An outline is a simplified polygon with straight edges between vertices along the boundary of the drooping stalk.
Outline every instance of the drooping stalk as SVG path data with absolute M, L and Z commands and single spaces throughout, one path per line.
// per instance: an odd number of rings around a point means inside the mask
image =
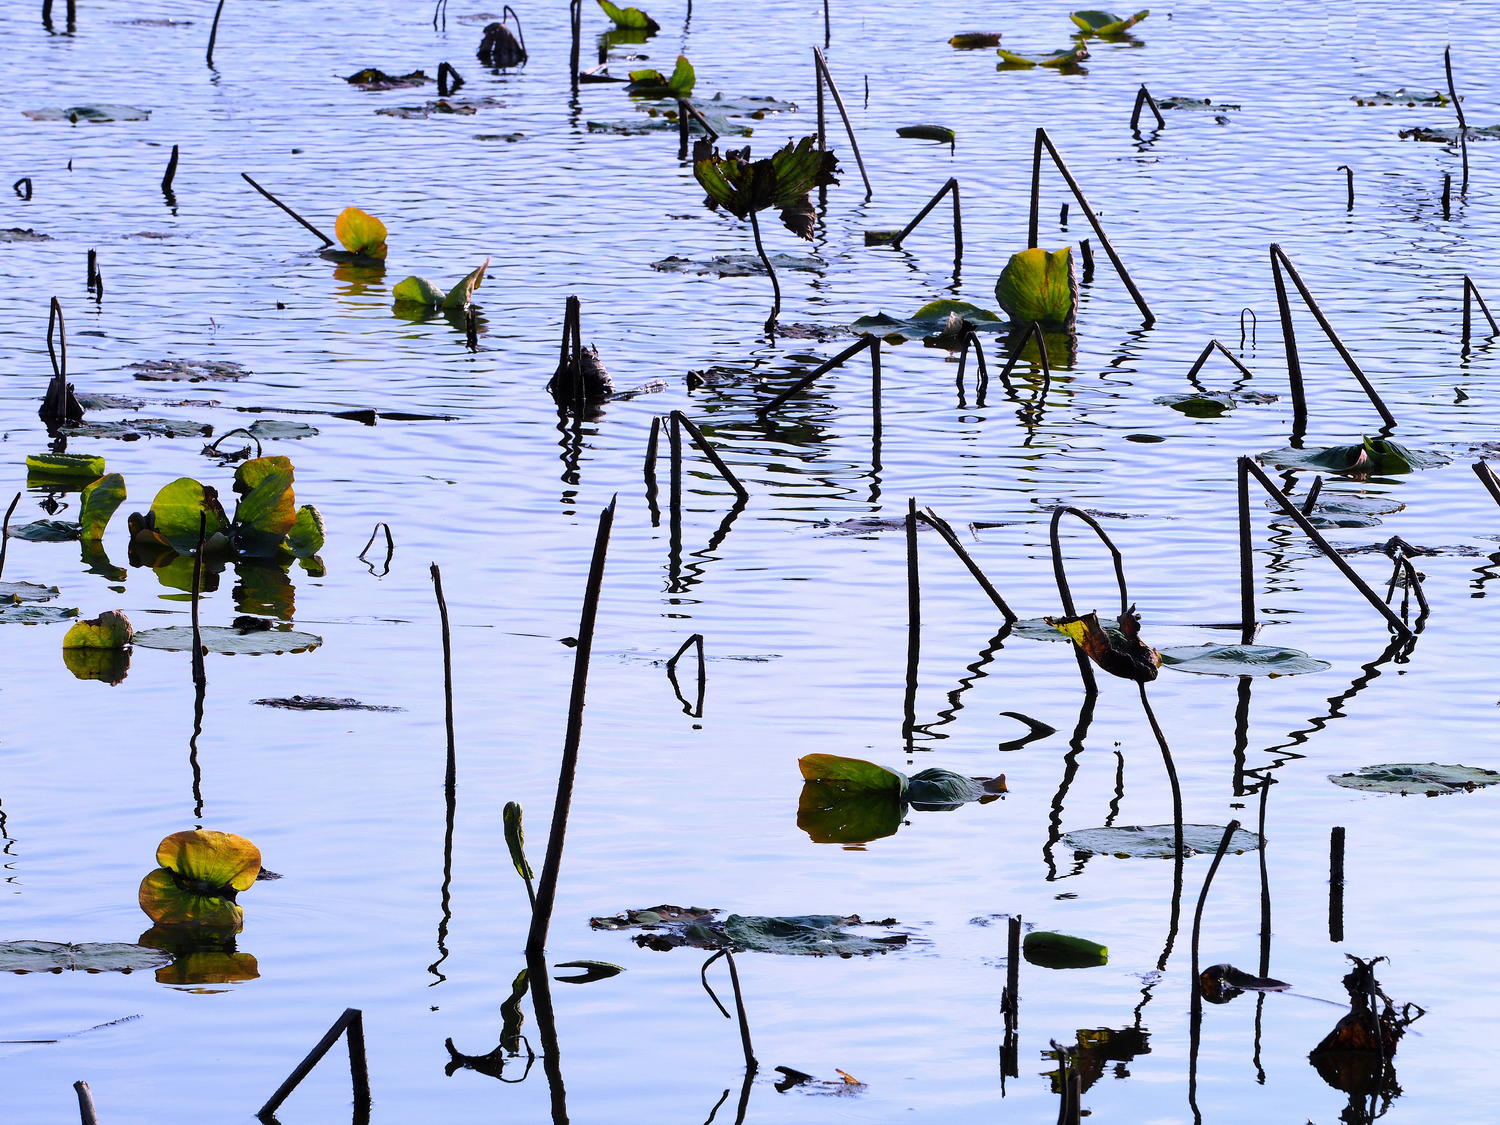
M 751 210 L 749 216 L 757 252 L 769 275 L 773 288 L 774 297 L 772 310 L 764 325 L 767 334 L 774 334 L 781 304 L 781 297 L 778 279 L 763 246 L 756 212 Z

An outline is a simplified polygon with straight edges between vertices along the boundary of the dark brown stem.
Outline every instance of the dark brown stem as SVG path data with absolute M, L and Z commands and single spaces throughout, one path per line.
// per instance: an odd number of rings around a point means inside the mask
M 878 359 L 873 358 L 878 352 L 880 338 L 870 334 L 864 334 L 858 342 L 850 346 L 822 364 L 811 373 L 777 396 L 766 405 L 758 409 L 757 414 L 763 419 L 770 412 L 807 387 L 828 371 L 840 366 L 864 348 L 870 348 L 872 352 L 872 361 L 878 371 Z
M 255 1115 L 263 1121 L 273 1118 L 276 1110 L 335 1044 L 340 1036 L 347 1032 L 354 1100 L 356 1116 L 367 1120 L 371 1102 L 361 1009 L 348 1008 L 338 1019 L 259 1111 Z
M 680 411 L 673 411 L 671 416 L 684 427 L 693 441 L 742 500 L 749 500 L 749 492 L 724 462 L 718 453 L 707 440 L 697 426 Z
M 174 144 L 171 155 L 161 185 L 162 192 L 170 197 L 172 193 L 172 187 L 179 161 L 179 146 Z
M 904 708 L 903 739 L 910 754 L 915 731 L 915 700 L 918 684 L 920 659 L 921 621 L 921 599 L 918 543 L 917 538 L 918 514 L 914 497 L 909 499 L 905 528 L 908 607 L 908 634 Z
M 201 688 L 206 682 L 205 656 L 201 638 L 199 611 L 202 577 L 203 554 L 206 537 L 206 511 L 200 506 L 200 515 L 197 545 L 193 562 L 191 597 L 191 623 L 193 639 L 193 655 L 192 668 L 193 682 Z
M 816 60 L 822 79 L 827 85 L 842 119 L 866 189 L 866 202 L 873 198 L 873 190 L 854 133 L 851 122 L 846 110 L 839 91 L 833 79 L 821 50 L 815 47 L 814 51 Z
M 1352 168 L 1347 165 L 1340 165 L 1337 170 L 1342 170 L 1346 172 L 1346 179 L 1347 195 L 1346 210 L 1351 213 L 1354 208 L 1354 174 Z
M 922 518 L 937 531 L 964 564 L 981 587 L 1009 623 L 1015 622 L 1018 618 L 961 543 L 949 524 L 928 508 L 922 511 Z
M 1344 861 L 1346 829 L 1337 825 L 1331 829 L 1330 847 L 1329 937 L 1331 942 L 1342 942 L 1344 938 L 1343 914 L 1344 910 Z
M 955 253 L 961 256 L 963 248 L 960 203 L 959 181 L 955 178 L 950 178 L 929 201 L 922 209 L 890 243 L 893 248 L 900 249 L 904 240 L 950 191 L 953 196 Z
M 773 288 L 773 309 L 764 324 L 764 330 L 769 334 L 774 334 L 781 305 L 781 293 L 777 276 L 763 245 L 756 212 L 752 209 L 749 214 L 756 250 L 769 275 Z
M 221 16 L 224 5 L 224 0 L 219 0 L 214 17 L 206 54 L 206 60 L 208 67 L 213 68 L 213 55 Z
M 332 246 L 334 242 L 309 222 L 265 189 L 245 173 L 241 173 L 242 177 L 257 191 L 293 218 L 308 230 L 322 240 L 325 245 Z
M 647 446 L 643 469 L 646 491 L 646 497 L 650 511 L 652 526 L 657 528 L 660 523 L 660 512 L 657 500 L 658 488 L 656 471 L 661 425 L 661 416 L 653 416 Z
M 1078 616 L 1067 578 L 1061 551 L 1059 531 L 1060 521 L 1064 515 L 1071 514 L 1079 518 L 1092 528 L 1111 553 L 1120 599 L 1120 612 L 1122 616 L 1129 611 L 1130 603 L 1123 567 L 1123 561 L 1121 553 L 1104 530 L 1093 517 L 1078 509 L 1066 505 L 1054 509 L 1050 526 L 1050 541 L 1054 573 L 1065 616 Z
M 23 493 L 17 492 L 7 508 L 3 521 L 0 525 L 0 576 L 3 576 L 6 557 L 8 549 L 9 527 L 10 521 Z
M 95 1106 L 91 1091 L 87 1082 L 81 1080 L 74 1083 L 74 1088 L 78 1098 L 81 1120 L 81 1125 L 99 1125 Z

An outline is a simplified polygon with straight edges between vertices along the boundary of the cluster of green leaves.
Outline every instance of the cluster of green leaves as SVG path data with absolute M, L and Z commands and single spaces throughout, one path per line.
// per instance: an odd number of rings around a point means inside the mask
M 708 157 L 694 162 L 694 174 L 706 194 L 706 205 L 712 210 L 723 208 L 738 218 L 747 219 L 755 212 L 774 207 L 780 210 L 784 226 L 800 237 L 811 241 L 814 218 L 808 194 L 815 188 L 837 184 L 838 160 L 832 152 L 815 148 L 815 138 L 809 136 L 788 144 L 766 159 L 750 160 L 750 149 L 729 150 L 722 158 L 716 148 Z
M 133 556 L 154 559 L 157 566 L 171 562 L 172 556 L 189 556 L 198 546 L 201 519 L 205 556 L 268 559 L 284 566 L 294 559 L 312 576 L 321 576 L 325 570 L 317 554 L 326 539 L 322 515 L 309 504 L 297 509 L 293 488 L 294 468 L 285 456 L 267 456 L 246 461 L 237 469 L 232 488 L 239 498 L 232 516 L 227 515 L 216 490 L 191 478 L 180 478 L 161 489 L 147 514 L 133 513 L 129 518 Z
M 1087 36 L 1111 37 L 1122 34 L 1150 15 L 1149 10 L 1142 10 L 1128 17 L 1121 17 L 1109 12 L 1100 10 L 1084 10 L 1071 13 L 1069 19 Z
M 474 291 L 482 282 L 491 259 L 487 257 L 483 263 L 445 293 L 428 279 L 410 275 L 397 284 L 392 291 L 395 306 L 414 305 L 424 308 L 463 309 L 469 305 Z
M 686 56 L 678 56 L 672 75 L 668 78 L 655 69 L 644 69 L 629 72 L 630 82 L 626 92 L 635 96 L 659 98 L 687 98 L 691 96 L 696 83 L 695 71 Z

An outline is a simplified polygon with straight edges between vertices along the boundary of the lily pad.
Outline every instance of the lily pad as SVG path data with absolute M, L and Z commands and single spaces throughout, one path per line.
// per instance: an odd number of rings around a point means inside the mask
M 288 698 L 265 698 L 251 701 L 255 704 L 277 708 L 304 711 L 333 711 L 356 710 L 382 712 L 400 712 L 406 710 L 400 707 L 366 704 L 352 698 L 338 698 L 296 695 Z
M 905 945 L 908 937 L 903 934 L 880 938 L 870 938 L 845 932 L 837 927 L 859 923 L 858 917 L 821 916 L 763 917 L 732 914 L 723 923 L 724 934 L 734 945 L 742 949 L 785 955 L 814 956 L 836 955 L 846 958 L 856 955 L 884 954 Z
M 932 766 L 909 777 L 904 797 L 916 808 L 956 808 L 961 804 L 980 799 L 987 794 L 983 784 L 977 780 L 947 769 Z
M 1397 763 L 1369 766 L 1343 775 L 1329 775 L 1329 780 L 1339 786 L 1376 792 L 1407 794 L 1424 793 L 1429 796 L 1462 791 L 1466 792 L 1500 783 L 1500 773 L 1480 768 L 1432 763 Z
M 106 459 L 95 455 L 65 454 L 39 454 L 26 456 L 27 472 L 55 476 L 77 476 L 89 481 L 96 480 L 106 473 Z
M 100 123 L 119 121 L 147 120 L 153 111 L 125 105 L 99 104 L 59 108 L 43 108 L 34 110 L 22 111 L 26 117 L 39 121 L 60 121 Z
M 1071 638 L 1053 626 L 1046 617 L 1028 619 L 1020 619 L 1011 625 L 1011 634 L 1027 639 L 1051 642 L 1071 643 Z
M 45 602 L 60 594 L 59 588 L 26 581 L 0 581 L 0 605 L 11 604 Z
M 1411 139 L 1423 142 L 1453 144 L 1459 140 L 1459 130 L 1456 126 L 1447 128 L 1419 126 L 1408 130 L 1401 130 L 1397 135 L 1403 139 Z M 1470 140 L 1493 140 L 1500 139 L 1500 124 L 1484 127 L 1468 126 L 1467 137 Z
M 971 49 L 998 46 L 1002 37 L 1002 33 L 996 32 L 965 32 L 953 36 L 948 42 L 956 49 Z
M 1233 396 L 1227 392 L 1209 392 L 1192 394 L 1183 393 L 1158 396 L 1153 399 L 1154 404 L 1166 405 L 1190 417 L 1199 418 L 1220 417 L 1224 412 L 1235 408 L 1237 404 Z
M 81 537 L 81 526 L 71 521 L 43 519 L 9 530 L 9 537 L 36 542 L 65 542 L 77 540 Z
M 1351 528 L 1377 526 L 1382 522 L 1378 516 L 1400 512 L 1406 507 L 1403 503 L 1389 498 L 1341 495 L 1324 491 L 1315 503 L 1311 513 L 1307 517 L 1314 527 L 1322 529 L 1340 527 Z M 1285 517 L 1281 507 L 1273 500 L 1268 499 L 1264 506 Z
M 48 241 L 52 240 L 50 236 L 44 233 L 39 233 L 30 228 L 7 228 L 0 230 L 0 243 L 15 243 Z
M 745 254 L 727 254 L 713 257 L 707 261 L 701 262 L 674 256 L 652 263 L 652 268 L 662 272 L 717 276 L 722 277 L 761 276 L 766 275 L 766 268 L 757 255 Z M 769 256 L 774 268 L 778 270 L 817 270 L 825 267 L 825 263 L 818 258 L 776 253 Z
M 1450 458 L 1436 452 L 1414 451 L 1396 442 L 1385 439 L 1365 437 L 1361 444 L 1307 449 L 1282 448 L 1258 454 L 1256 458 L 1279 469 L 1319 469 L 1340 474 L 1364 476 L 1401 474 L 1421 469 L 1447 464 Z
M 567 976 L 559 976 L 552 978 L 560 982 L 584 984 L 616 976 L 625 970 L 623 966 L 596 960 L 577 960 L 554 964 L 554 968 L 580 968 L 586 970 L 583 974 Z
M 298 440 L 315 436 L 320 432 L 314 427 L 305 423 L 272 419 L 262 419 L 254 422 L 248 429 L 248 433 L 257 438 L 264 440 Z
M 503 108 L 508 103 L 493 97 L 483 96 L 470 98 L 449 98 L 430 101 L 419 106 L 386 107 L 375 110 L 376 114 L 408 119 L 424 119 L 434 116 L 456 115 L 461 116 L 475 115 L 480 109 Z M 379 258 L 384 255 L 371 255 Z
M 953 129 L 944 126 L 934 125 L 917 125 L 915 126 L 901 127 L 896 130 L 898 136 L 910 139 L 920 139 L 929 140 L 951 145 L 955 144 L 955 133 Z
M 32 605 L 14 604 L 0 607 L 0 624 L 47 624 L 76 618 L 79 614 L 79 609 Z
M 998 65 L 998 69 L 1010 69 L 1044 67 L 1068 71 L 1076 68 L 1079 62 L 1090 57 L 1086 46 L 1081 43 L 1067 49 L 1059 49 L 1044 55 L 1034 57 L 1017 54 L 1000 48 L 996 51 L 1003 61 Z
M 92 973 L 105 972 L 128 972 L 158 968 L 171 962 L 174 956 L 167 951 L 133 943 L 63 943 L 40 941 L 15 941 L 0 943 L 0 970 L 16 973 L 49 972 L 80 970 Z
M 1170 96 L 1163 98 L 1155 99 L 1159 109 L 1217 113 L 1225 111 L 1240 111 L 1243 105 L 1224 103 L 1215 104 L 1211 99 L 1205 98 L 1200 99 L 1182 96 Z
M 1071 13 L 1070 20 L 1086 34 L 1102 36 L 1112 36 L 1121 34 L 1149 16 L 1149 10 L 1144 10 L 1123 18 L 1106 11 L 1096 10 L 1085 10 Z
M 432 80 L 419 69 L 405 75 L 389 75 L 376 68 L 365 68 L 345 78 L 346 82 L 363 90 L 376 91 L 422 86 Z
M 1447 106 L 1449 102 L 1448 96 L 1440 91 L 1432 90 L 1414 90 L 1403 87 L 1390 91 L 1378 91 L 1370 95 L 1354 95 L 1349 99 L 1361 106 L 1378 106 L 1401 105 L 1409 107 L 1421 106 L 1435 108 Z
M 1169 858 L 1175 856 L 1174 824 L 1101 828 L 1071 832 L 1062 837 L 1063 843 L 1077 853 L 1106 854 L 1121 858 Z M 1184 855 L 1215 852 L 1223 836 L 1224 826 L 1193 824 L 1183 824 Z M 1259 835 L 1244 829 L 1237 829 L 1231 839 L 1228 851 L 1238 854 L 1260 848 Z
M 124 440 L 135 440 L 145 436 L 152 436 L 172 438 L 185 437 L 212 436 L 214 426 L 210 424 L 178 419 L 137 418 L 128 420 L 91 422 L 83 421 L 59 428 L 59 432 L 70 437 L 108 438 Z
M 127 365 L 125 369 L 133 371 L 136 379 L 151 381 L 187 381 L 191 382 L 214 381 L 236 381 L 250 374 L 241 364 L 227 361 L 189 360 L 161 360 L 157 361 L 143 361 Z
M 941 333 L 949 327 L 950 317 L 956 315 L 976 331 L 1000 332 L 1010 330 L 1010 323 L 1002 320 L 993 312 L 965 302 L 942 299 L 930 302 L 920 308 L 910 318 L 900 319 L 881 313 L 859 318 L 850 327 L 857 332 L 869 332 L 889 338 L 894 335 L 904 338 Z
M 1012 255 L 996 283 L 996 300 L 1013 320 L 1023 325 L 1035 322 L 1047 327 L 1072 329 L 1078 301 L 1078 279 L 1071 246 L 1052 252 L 1036 247 Z
M 1197 646 L 1175 646 L 1160 650 L 1162 665 L 1178 671 L 1225 676 L 1268 676 L 1273 677 L 1325 671 L 1332 666 L 1327 662 L 1313 658 L 1298 650 L 1273 646 L 1241 645 L 1226 645 L 1208 643 Z
M 202 643 L 209 651 L 230 655 L 260 655 L 308 651 L 322 645 L 322 638 L 308 633 L 294 631 L 266 630 L 246 632 L 228 626 L 203 626 L 200 630 Z M 134 636 L 135 646 L 172 651 L 191 651 L 193 643 L 192 626 L 172 626 L 138 632 Z

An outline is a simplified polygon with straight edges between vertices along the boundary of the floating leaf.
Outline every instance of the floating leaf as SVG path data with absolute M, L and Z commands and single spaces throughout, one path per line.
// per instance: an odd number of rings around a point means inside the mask
M 200 531 L 200 512 L 207 516 L 202 525 L 205 539 L 226 530 L 227 523 L 215 491 L 190 478 L 180 478 L 165 486 L 159 491 L 151 506 L 152 530 L 181 554 L 196 550 Z
M 197 950 L 180 955 L 172 964 L 156 970 L 155 978 L 158 983 L 177 986 L 236 983 L 257 979 L 259 975 L 257 959 L 250 953 L 213 950 Z
M 26 116 L 36 121 L 60 121 L 100 123 L 119 121 L 147 120 L 153 111 L 125 105 L 98 104 L 60 108 L 45 108 L 21 112 Z
M 5 228 L 0 230 L 0 243 L 13 243 L 51 241 L 52 237 L 44 233 L 36 232 L 30 228 Z
M 387 230 L 380 220 L 354 207 L 347 207 L 338 216 L 335 226 L 336 237 L 349 252 L 371 258 L 384 259 L 387 253 Z
M 97 540 L 101 538 L 109 521 L 127 496 L 125 483 L 121 474 L 111 473 L 97 479 L 82 490 L 80 501 L 79 520 L 81 538 L 85 540 Z
M 1013 622 L 1010 634 L 1032 640 L 1069 643 L 1071 639 L 1050 623 L 1051 618 L 1041 617 L 1042 618 L 1023 619 Z
M 77 540 L 81 537 L 81 529 L 79 524 L 69 521 L 44 519 L 10 529 L 8 533 L 9 537 L 36 542 L 65 542 Z
M 964 302 L 941 298 L 919 308 L 910 318 L 898 319 L 883 313 L 859 318 L 850 327 L 857 332 L 868 332 L 889 338 L 893 335 L 903 337 L 924 336 L 942 332 L 949 327 L 952 317 L 957 316 L 976 331 L 1002 331 L 1010 329 L 1009 323 L 997 317 L 995 313 Z
M 1034 931 L 1025 935 L 1023 942 L 1023 956 L 1029 962 L 1038 966 L 1056 969 L 1078 968 L 1104 966 L 1108 961 L 1108 948 L 1089 939 L 1048 931 Z
M 431 308 L 442 304 L 444 297 L 443 291 L 432 282 L 424 278 L 413 276 L 409 276 L 396 284 L 392 291 L 394 304 L 418 304 Z
M 1099 828 L 1072 832 L 1062 836 L 1062 842 L 1077 853 L 1113 855 L 1118 858 L 1166 858 L 1175 856 L 1174 824 Z M 1183 824 L 1184 854 L 1215 853 L 1223 836 L 1224 826 L 1193 824 Z M 1260 845 L 1260 838 L 1254 833 L 1244 829 L 1237 829 L 1231 839 L 1228 850 L 1237 854 L 1256 850 Z
M 598 0 L 599 6 L 619 29 L 644 31 L 649 35 L 660 31 L 660 25 L 648 15 L 638 8 L 630 7 L 622 9 L 608 0 Z
M 78 608 L 67 608 L 31 605 L 12 605 L 0 607 L 0 624 L 36 624 L 53 623 L 78 617 L 79 612 Z
M 1063 70 L 1074 70 L 1079 62 L 1090 57 L 1086 46 L 1081 42 L 1071 48 L 1056 50 L 1047 55 L 1035 58 L 1020 55 L 1001 48 L 996 51 L 1003 61 L 998 65 L 1000 69 L 1044 67 Z
M 1040 248 L 1032 248 L 1013 255 L 1002 272 L 996 286 L 997 301 L 1013 320 L 1022 324 L 1035 322 L 1044 326 L 1070 330 L 1074 322 L 1078 298 L 1078 282 L 1071 247 L 1050 253 Z
M 122 611 L 104 611 L 97 618 L 76 622 L 64 637 L 63 649 L 86 649 L 115 650 L 130 645 L 135 631 Z
M 1096 611 L 1076 617 L 1048 618 L 1047 622 L 1074 641 L 1094 663 L 1110 674 L 1142 683 L 1154 681 L 1162 659 L 1156 651 L 1139 639 L 1139 618 L 1132 608 L 1118 618 L 1118 628 L 1101 627 Z
M 1424 793 L 1429 796 L 1463 791 L 1468 792 L 1478 788 L 1500 783 L 1500 773 L 1480 768 L 1432 763 L 1397 763 L 1364 767 L 1358 771 L 1337 775 L 1329 775 L 1329 780 L 1340 786 L 1376 792 L 1405 794 Z
M 319 511 L 311 505 L 305 505 L 297 510 L 295 522 L 287 537 L 286 546 L 294 557 L 304 559 L 314 557 L 326 542 L 326 536 L 324 520 Z
M 491 260 L 488 256 L 483 263 L 469 274 L 450 290 L 441 303 L 445 309 L 463 309 L 469 305 L 474 291 L 482 282 Z
M 236 381 L 251 373 L 237 363 L 226 361 L 188 360 L 139 361 L 125 366 L 127 370 L 133 370 L 135 379 L 149 381 Z
M 263 556 L 271 554 L 295 526 L 297 513 L 293 488 L 294 470 L 291 461 L 283 456 L 267 456 L 246 461 L 237 469 L 233 488 L 241 497 L 234 514 L 236 544 L 242 552 Z
M 1105 11 L 1095 10 L 1072 12 L 1069 19 L 1086 34 L 1102 36 L 1112 36 L 1121 34 L 1149 16 L 1149 10 L 1142 10 L 1125 19 Z
M 1400 87 L 1392 91 L 1377 91 L 1371 95 L 1354 95 L 1349 99 L 1361 106 L 1403 105 L 1409 107 L 1419 106 L 1438 108 L 1449 105 L 1449 99 L 1447 95 L 1439 91 L 1412 90 L 1405 87 Z
M 902 823 L 905 807 L 898 792 L 847 786 L 839 782 L 805 781 L 799 799 L 796 824 L 815 843 L 848 845 L 865 843 L 895 834 Z
M 0 581 L 0 605 L 48 601 L 60 593 L 59 588 L 25 581 Z
M 273 419 L 261 419 L 253 423 L 246 431 L 253 437 L 264 440 L 299 440 L 315 436 L 319 433 L 318 429 L 306 423 Z
M 322 645 L 322 638 L 308 633 L 273 629 L 248 632 L 225 626 L 202 626 L 200 630 L 200 638 L 204 647 L 210 651 L 230 655 L 260 655 L 307 651 Z M 191 651 L 193 644 L 192 626 L 173 626 L 137 632 L 134 637 L 135 646 L 172 651 Z
M 513 864 L 518 874 L 529 883 L 533 878 L 533 872 L 526 857 L 523 824 L 523 811 L 521 805 L 515 802 L 509 802 L 504 806 L 503 814 L 504 835 Z
M 92 481 L 104 476 L 106 472 L 106 459 L 100 456 L 72 454 L 40 454 L 26 456 L 26 465 L 28 472 L 57 477 L 82 477 Z
M 1195 646 L 1174 646 L 1160 650 L 1161 664 L 1178 671 L 1225 676 L 1267 676 L 1274 677 L 1325 671 L 1332 666 L 1327 662 L 1313 658 L 1298 650 L 1273 646 L 1205 644 Z
M 464 116 L 476 114 L 480 109 L 503 108 L 508 103 L 495 97 L 482 96 L 469 98 L 449 98 L 429 101 L 419 106 L 385 107 L 374 110 L 376 114 L 408 119 L 425 119 L 431 116 L 455 115 Z M 321 255 L 332 260 L 359 264 L 362 256 L 344 257 L 343 252 L 324 250 Z M 384 258 L 384 253 L 377 255 L 365 255 L 364 257 Z
M 805 781 L 833 782 L 848 790 L 866 790 L 880 792 L 892 792 L 899 795 L 906 789 L 907 779 L 904 775 L 864 760 L 828 754 L 808 754 L 799 759 L 799 767 Z
M 179 877 L 169 869 L 162 867 L 151 872 L 143 879 L 138 892 L 138 901 L 143 911 L 158 925 L 199 929 L 237 929 L 243 922 L 243 911 L 233 899 L 225 896 L 197 893 L 180 885 Z
M 956 34 L 949 41 L 951 46 L 957 49 L 969 49 L 998 46 L 1002 37 L 1002 33 L 996 32 L 969 32 Z
M 915 807 L 929 806 L 943 808 L 955 808 L 964 803 L 977 800 L 986 794 L 982 784 L 974 779 L 947 769 L 934 767 L 920 771 L 909 778 L 904 797 Z
M 338 698 L 296 695 L 288 698 L 267 698 L 251 701 L 256 704 L 282 709 L 305 711 L 334 711 L 353 710 L 383 712 L 400 712 L 406 710 L 402 707 L 366 704 L 352 698 Z
M 406 75 L 392 76 L 372 67 L 363 69 L 345 78 L 345 81 L 364 90 L 376 91 L 420 86 L 432 80 L 420 68 Z
M 182 419 L 142 418 L 133 418 L 128 420 L 112 421 L 81 421 L 59 427 L 58 432 L 69 437 L 81 437 L 105 439 L 136 440 L 142 437 L 154 436 L 171 438 L 211 436 L 214 430 L 211 424 Z
M 777 954 L 822 956 L 836 954 L 842 957 L 886 953 L 905 944 L 906 934 L 882 938 L 869 938 L 841 931 L 838 926 L 859 923 L 858 917 L 818 916 L 764 917 L 732 914 L 724 920 L 723 929 L 725 935 L 737 948 Z
M 157 968 L 171 960 L 171 955 L 159 949 L 131 943 L 62 943 L 39 941 L 0 942 L 0 971 L 21 973 L 81 970 L 92 973 L 103 972 L 127 972 Z
M 955 133 L 951 128 L 935 125 L 918 125 L 916 126 L 901 127 L 896 130 L 898 136 L 905 138 L 931 140 L 951 145 L 955 143 Z
M 1314 527 L 1320 529 L 1338 527 L 1351 528 L 1377 526 L 1382 522 L 1378 516 L 1398 512 L 1404 509 L 1405 504 L 1389 498 L 1342 495 L 1324 489 L 1307 518 Z M 1274 523 L 1288 520 L 1279 504 L 1268 498 L 1265 503 L 1267 508 L 1277 513 Z
M 1222 111 L 1238 111 L 1242 109 L 1242 105 L 1223 103 L 1216 104 L 1209 98 L 1198 99 L 1181 96 L 1171 96 L 1155 100 L 1159 109 L 1169 110 L 1197 111 L 1218 113 Z
M 650 264 L 652 268 L 664 272 L 704 275 L 714 275 L 720 277 L 763 276 L 767 272 L 758 255 L 744 254 L 717 255 L 704 263 L 674 256 Z M 768 255 L 775 270 L 819 270 L 826 264 L 821 260 L 811 257 L 801 257 L 780 253 Z
M 635 96 L 656 97 L 690 97 L 696 82 L 695 71 L 686 56 L 679 55 L 670 79 L 654 69 L 645 69 L 630 72 L 630 81 L 627 92 Z
M 611 963 L 594 960 L 576 960 L 555 964 L 554 968 L 582 968 L 587 971 L 583 974 L 568 976 L 557 976 L 552 979 L 566 983 L 588 983 L 616 976 L 625 971 L 624 967 Z
M 236 891 L 246 890 L 254 883 L 261 867 L 261 852 L 251 841 L 239 835 L 211 830 L 196 829 L 170 834 L 159 843 L 155 858 L 161 866 L 192 882 L 200 883 L 209 888 L 231 888 Z
M 1237 403 L 1232 394 L 1226 392 L 1191 393 L 1173 394 L 1155 397 L 1152 402 L 1162 405 L 1166 405 L 1190 417 L 1199 418 L 1220 417 L 1225 411 L 1234 409 Z
M 1434 452 L 1417 452 L 1388 439 L 1364 437 L 1361 444 L 1309 449 L 1282 448 L 1258 454 L 1257 459 L 1281 469 L 1319 469 L 1352 476 L 1393 475 L 1446 464 L 1450 458 Z

